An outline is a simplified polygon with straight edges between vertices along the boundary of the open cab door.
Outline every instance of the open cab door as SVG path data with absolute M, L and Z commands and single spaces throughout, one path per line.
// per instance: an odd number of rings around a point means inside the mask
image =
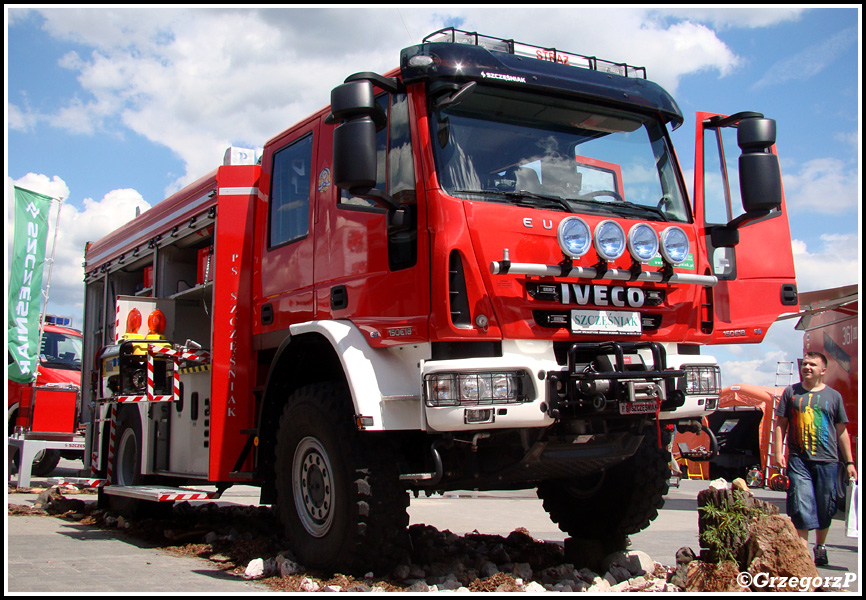
M 790 232 L 775 144 L 775 121 L 752 112 L 727 116 L 698 112 L 697 117 L 695 167 L 695 217 L 701 226 L 712 271 L 719 281 L 715 287 L 707 290 L 707 305 L 701 333 L 711 338 L 704 343 L 758 343 L 762 341 L 770 325 L 782 314 L 799 310 Z

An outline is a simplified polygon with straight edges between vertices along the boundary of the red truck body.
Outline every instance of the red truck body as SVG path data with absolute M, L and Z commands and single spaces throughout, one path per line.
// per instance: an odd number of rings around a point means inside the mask
M 400 68 L 385 75 L 358 73 L 333 90 L 331 105 L 267 141 L 259 159 L 236 164 L 240 150 L 228 151 L 226 164 L 86 249 L 85 355 L 94 368 L 82 380 L 95 417 L 89 434 L 93 473 L 108 480 L 105 497 L 130 496 L 141 484 L 168 478 L 227 486 L 238 481 L 262 485 L 262 501 L 276 505 L 300 559 L 310 566 L 364 568 L 388 556 L 403 538 L 409 490 L 537 488 L 551 517 L 574 536 L 611 539 L 641 529 L 652 519 L 666 489 L 670 427 L 697 422 L 716 407 L 721 379 L 714 358 L 699 354 L 703 343 L 759 343 L 776 317 L 797 303 L 789 232 L 775 150 L 775 123 L 754 112 L 727 118 L 699 113 L 695 198 L 690 202 L 665 128 L 683 122 L 675 101 L 633 67 L 524 45 L 448 29 L 402 52 Z M 738 169 L 719 158 L 720 141 L 733 131 L 743 152 Z M 159 311 L 167 326 L 145 330 L 133 313 L 146 317 Z M 602 511 L 591 522 L 579 516 L 589 510 Z M 760 240 L 780 241 L 770 253 Z

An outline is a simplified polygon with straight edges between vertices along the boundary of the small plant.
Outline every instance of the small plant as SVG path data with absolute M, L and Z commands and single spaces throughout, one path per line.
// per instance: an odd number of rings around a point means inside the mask
M 747 506 L 744 498 L 738 494 L 721 496 L 719 505 L 708 504 L 699 507 L 705 518 L 703 530 L 700 534 L 700 539 L 715 555 L 719 564 L 727 560 L 737 562 L 737 554 L 748 537 L 748 525 L 751 519 L 764 513 L 760 509 Z

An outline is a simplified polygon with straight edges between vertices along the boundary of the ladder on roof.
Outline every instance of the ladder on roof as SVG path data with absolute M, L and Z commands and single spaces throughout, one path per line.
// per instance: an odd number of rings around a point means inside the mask
M 781 475 L 781 468 L 774 464 L 775 437 L 774 433 L 777 419 L 775 412 L 781 398 L 782 394 L 787 387 L 793 383 L 794 367 L 795 363 L 791 361 L 778 361 L 775 375 L 773 401 L 771 416 L 771 425 L 768 443 L 768 452 L 764 477 L 765 484 L 769 484 L 772 470 L 777 470 Z M 782 450 L 783 456 L 786 451 L 786 444 L 787 435 L 782 439 Z

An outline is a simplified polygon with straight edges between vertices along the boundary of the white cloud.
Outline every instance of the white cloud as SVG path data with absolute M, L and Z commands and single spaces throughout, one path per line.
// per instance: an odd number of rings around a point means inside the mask
M 821 246 L 818 250 L 809 251 L 806 243 L 800 240 L 793 240 L 792 244 L 798 288 L 800 292 L 826 289 L 858 283 L 862 274 L 858 250 L 860 241 L 858 233 L 847 234 L 824 234 L 820 236 Z
M 753 87 L 754 89 L 786 83 L 790 81 L 805 81 L 816 75 L 829 66 L 835 63 L 840 54 L 857 44 L 858 32 L 856 27 L 850 27 L 818 43 L 812 44 L 796 54 L 776 62 Z
M 689 19 L 710 24 L 719 28 L 755 28 L 771 26 L 781 22 L 799 19 L 805 9 L 789 7 L 758 7 L 750 5 L 739 7 L 697 7 L 658 9 L 653 12 L 663 15 Z
M 780 370 L 779 363 L 792 362 L 796 364 L 797 357 L 802 356 L 803 332 L 795 330 L 796 318 L 775 323 L 761 344 L 752 345 L 708 347 L 704 353 L 716 356 L 722 371 L 723 387 L 743 383 L 763 386 L 786 385 L 792 382 L 787 377 L 777 376 L 777 372 L 785 373 L 787 369 L 783 366 Z
M 85 243 L 96 241 L 135 217 L 136 209 L 147 210 L 150 206 L 136 190 L 120 189 L 109 192 L 100 200 L 85 198 L 81 209 L 69 203 L 64 203 L 60 209 L 60 219 L 58 224 L 57 217 L 58 203 L 53 203 L 49 217 L 49 233 L 46 249 L 46 258 L 50 257 L 55 231 L 57 232 L 54 266 L 51 273 L 48 311 L 73 317 L 75 326 L 80 328 L 83 307 L 84 275 L 83 264 Z M 57 176 L 51 177 L 30 173 L 13 182 L 15 186 L 23 187 L 56 198 L 66 198 L 71 194 L 65 182 Z M 14 227 L 14 202 L 6 201 L 7 235 L 7 256 L 10 256 Z M 44 277 L 49 273 L 46 265 Z
M 76 73 L 83 92 L 68 97 L 62 110 L 47 116 L 10 106 L 16 128 L 39 119 L 81 134 L 108 131 L 119 135 L 117 122 L 152 141 L 170 148 L 186 163 L 186 173 L 176 184 L 186 184 L 215 168 L 227 145 L 260 146 L 269 138 L 327 103 L 330 90 L 352 72 L 369 70 L 383 72 L 397 66 L 400 49 L 448 23 L 458 23 L 467 29 L 647 67 L 649 76 L 674 94 L 682 75 L 709 69 L 724 75 L 737 66 L 739 59 L 707 26 L 683 19 L 690 14 L 669 9 L 663 16 L 648 9 L 611 7 L 545 8 L 545 19 L 539 19 L 538 9 L 444 7 L 437 13 L 428 8 L 246 9 L 161 8 L 41 8 L 44 29 L 56 38 L 84 46 L 60 58 L 59 65 Z
M 859 177 L 855 168 L 850 168 L 841 160 L 834 158 L 817 158 L 806 162 L 795 169 L 788 167 L 783 175 L 786 203 L 792 213 L 806 212 L 813 214 L 839 215 L 852 211 L 856 211 L 859 205 Z

